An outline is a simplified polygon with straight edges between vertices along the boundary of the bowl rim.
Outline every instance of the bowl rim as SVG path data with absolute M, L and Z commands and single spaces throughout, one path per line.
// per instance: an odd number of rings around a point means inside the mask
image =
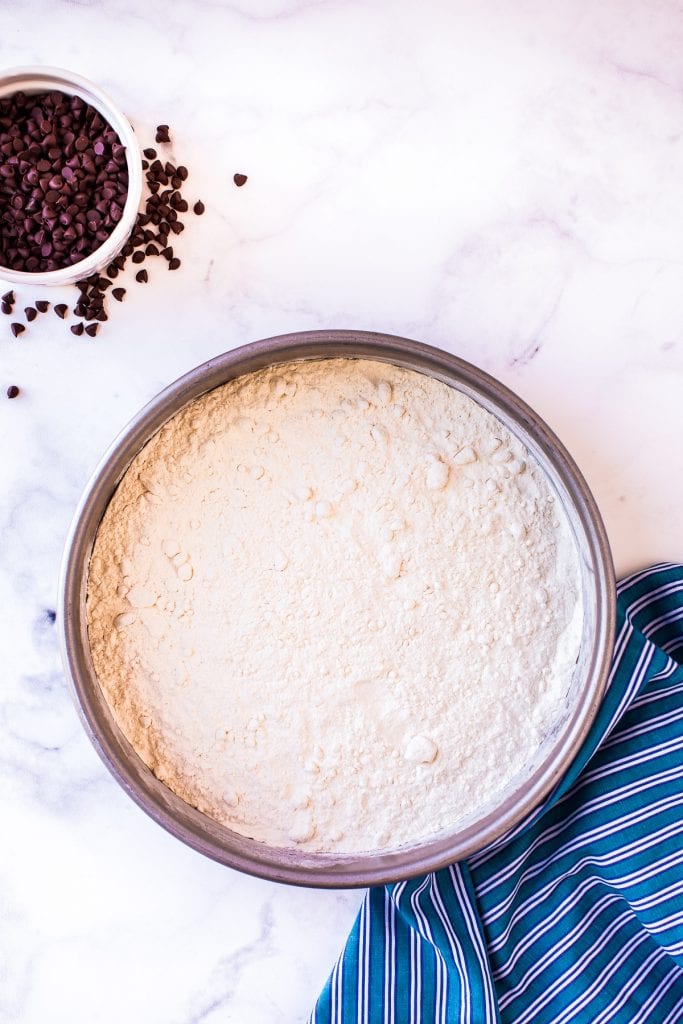
M 205 855 L 225 865 L 272 881 L 325 888 L 347 888 L 394 882 L 439 869 L 481 850 L 517 825 L 539 805 L 565 773 L 584 740 L 600 704 L 609 674 L 616 624 L 616 586 L 611 554 L 603 522 L 592 494 L 571 456 L 547 425 L 522 399 L 491 375 L 446 351 L 409 339 L 367 331 L 323 330 L 281 335 L 244 345 L 201 363 L 159 393 L 132 418 L 108 448 L 91 477 L 74 514 L 63 557 L 59 590 L 58 619 L 63 664 L 69 687 L 86 732 L 107 768 L 138 806 L 173 835 Z M 318 358 L 363 358 L 389 362 L 435 376 L 470 395 L 509 425 L 508 417 L 518 426 L 523 443 L 546 456 L 572 500 L 592 560 L 586 571 L 594 579 L 596 616 L 594 640 L 580 700 L 545 760 L 504 802 L 474 822 L 409 847 L 369 854 L 311 854 L 296 850 L 271 847 L 231 831 L 175 796 L 143 763 L 113 721 L 90 660 L 85 621 L 85 598 L 90 554 L 101 516 L 130 462 L 161 426 L 192 400 L 234 378 L 270 365 Z
M 22 90 L 29 92 L 57 90 L 72 95 L 78 95 L 94 106 L 116 132 L 125 148 L 128 173 L 128 189 L 121 219 L 106 240 L 84 259 L 57 270 L 41 272 L 17 271 L 0 264 L 0 279 L 16 285 L 41 286 L 63 286 L 88 277 L 110 263 L 121 251 L 134 227 L 142 195 L 142 155 L 138 141 L 130 121 L 107 93 L 93 82 L 83 76 L 60 67 L 36 65 L 26 65 L 7 68 L 0 73 L 0 99 Z

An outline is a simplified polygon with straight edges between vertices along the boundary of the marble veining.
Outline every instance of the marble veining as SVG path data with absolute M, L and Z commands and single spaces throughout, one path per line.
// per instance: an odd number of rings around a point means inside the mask
M 275 1024 L 304 1020 L 353 920 L 360 895 L 289 889 L 240 875 L 199 857 L 149 821 L 108 776 L 82 731 L 62 678 L 53 619 L 61 548 L 79 493 L 106 446 L 135 410 L 175 377 L 219 351 L 268 335 L 301 329 L 357 327 L 411 336 L 444 347 L 487 369 L 515 389 L 547 419 L 579 462 L 602 508 L 620 573 L 661 558 L 682 559 L 680 441 L 683 425 L 683 192 L 679 185 L 683 154 L 683 10 L 678 0 L 545 3 L 541 0 L 318 0 L 243 0 L 239 2 L 27 0 L 3 20 L 3 64 L 48 63 L 69 67 L 99 81 L 128 113 L 143 141 L 159 121 L 172 124 L 173 154 L 190 167 L 188 198 L 205 200 L 206 215 L 191 219 L 177 248 L 184 267 L 171 277 L 152 264 L 146 288 L 126 277 L 127 298 L 95 340 L 76 338 L 50 313 L 15 340 L 0 322 L 0 589 L 3 672 L 0 696 L 0 786 L 4 840 L 0 857 L 0 1024 L 144 1021 L 148 1024 Z M 231 184 L 236 170 L 250 176 L 242 190 Z M 12 382 L 23 390 L 14 402 L 3 397 Z M 20 291 L 18 309 L 40 296 Z M 68 288 L 52 299 L 72 302 Z

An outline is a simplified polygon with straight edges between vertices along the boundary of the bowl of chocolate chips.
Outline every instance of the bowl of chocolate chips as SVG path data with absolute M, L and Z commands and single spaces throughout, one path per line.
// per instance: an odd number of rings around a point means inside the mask
M 66 285 L 98 273 L 118 256 L 135 226 L 142 189 L 141 153 L 131 123 L 104 92 L 83 77 L 58 68 L 28 67 L 6 70 L 0 77 L 0 278 L 13 284 Z

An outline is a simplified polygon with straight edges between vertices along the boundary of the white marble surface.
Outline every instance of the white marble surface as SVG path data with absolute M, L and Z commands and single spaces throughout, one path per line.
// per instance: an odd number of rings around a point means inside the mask
M 303 1020 L 353 919 L 359 896 L 289 889 L 244 877 L 203 859 L 163 833 L 123 795 L 92 752 L 67 698 L 48 610 L 54 608 L 61 547 L 77 497 L 102 450 L 133 412 L 165 384 L 214 353 L 270 334 L 321 327 L 359 327 L 408 335 L 452 350 L 497 375 L 536 407 L 566 442 L 595 489 L 622 572 L 659 558 L 682 558 L 683 274 L 683 7 L 674 0 L 442 0 L 320 0 L 62 2 L 36 0 L 4 6 L 2 62 L 63 64 L 101 82 L 133 118 L 142 139 L 158 121 L 172 124 L 176 156 L 191 166 L 190 194 L 205 199 L 207 214 L 191 220 L 177 248 L 185 266 L 174 276 L 152 266 L 150 286 L 132 286 L 126 303 L 96 341 L 74 338 L 51 313 L 15 342 L 0 323 L 0 600 L 1 604 L 0 773 L 3 837 L 0 847 L 0 1023 L 5 1024 L 288 1022 Z M 235 170 L 250 175 L 241 191 L 230 183 Z M 12 382 L 23 388 L 19 400 L 3 398 Z

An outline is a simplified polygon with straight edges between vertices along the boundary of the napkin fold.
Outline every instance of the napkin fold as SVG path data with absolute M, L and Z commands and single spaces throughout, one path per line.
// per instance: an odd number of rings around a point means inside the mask
M 309 1024 L 456 1024 L 674 1024 L 683 1020 L 683 565 L 660 564 L 626 578 L 618 586 L 617 638 L 605 697 L 588 736 L 571 767 L 544 803 L 518 826 L 472 858 L 426 876 L 369 890 L 345 947 L 310 1018 Z

